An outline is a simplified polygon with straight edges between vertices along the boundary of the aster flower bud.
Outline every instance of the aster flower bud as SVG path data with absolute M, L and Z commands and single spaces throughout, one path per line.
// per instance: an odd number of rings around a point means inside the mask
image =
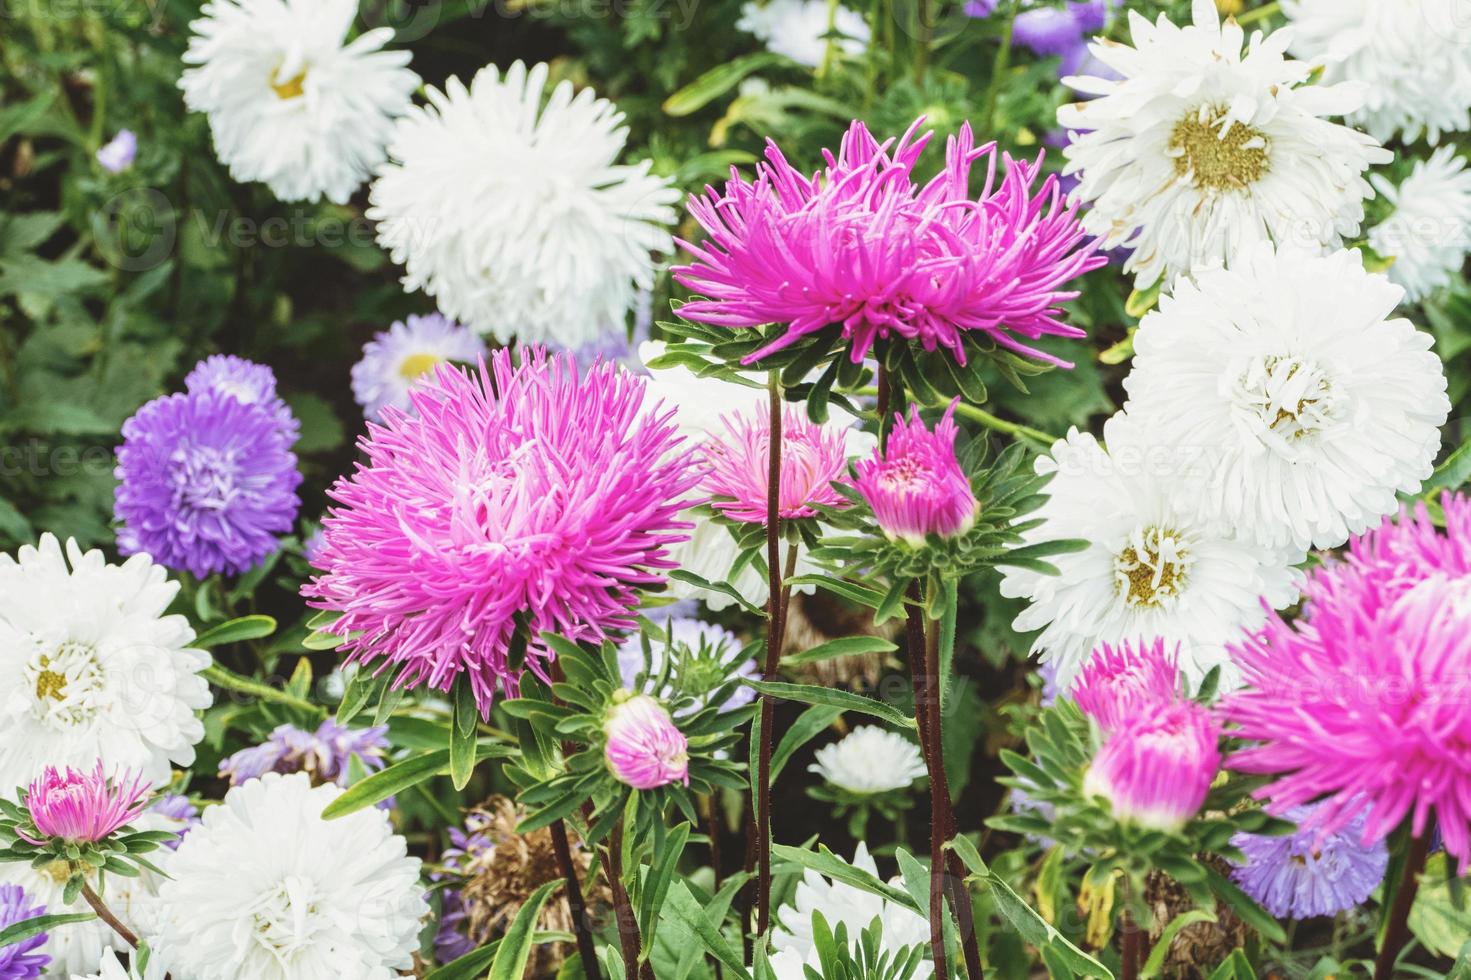
M 641 694 L 632 695 L 621 689 L 602 726 L 606 737 L 605 756 L 609 769 L 618 780 L 636 789 L 647 790 L 677 782 L 689 785 L 687 740 L 675 725 L 667 709 L 655 698 Z
M 17 829 L 18 835 L 33 844 L 41 844 L 51 839 L 59 838 L 69 843 L 94 843 L 104 840 L 141 815 L 146 808 L 151 787 L 138 776 L 125 772 L 115 780 L 109 780 L 100 760 L 89 774 L 67 767 L 64 773 L 53 767 L 48 767 L 31 783 L 26 795 L 25 804 L 37 835 L 32 837 L 23 829 Z
M 1166 652 L 1164 640 L 1158 637 L 1150 644 L 1125 642 L 1117 646 L 1103 644 L 1083 669 L 1075 683 L 1072 697 L 1084 714 L 1096 721 L 1105 732 L 1113 732 L 1127 724 L 1128 720 L 1155 706 L 1168 704 L 1176 699 L 1181 677 L 1172 652 Z
M 1218 746 L 1220 727 L 1208 710 L 1195 702 L 1183 701 L 1154 708 L 1113 733 L 1091 763 L 1083 787 L 1088 796 L 1098 795 L 1110 800 L 1116 819 L 1148 828 L 1176 832 L 1199 811 L 1222 761 Z
M 880 527 L 890 540 L 902 540 L 916 547 L 923 547 L 929 533 L 948 538 L 964 534 L 974 526 L 978 505 L 969 480 L 959 465 L 954 448 L 957 430 L 953 420 L 954 401 L 932 433 L 926 428 L 913 407 L 907 422 L 898 415 L 886 448 L 875 452 L 871 458 L 857 463 L 856 488 L 871 508 Z

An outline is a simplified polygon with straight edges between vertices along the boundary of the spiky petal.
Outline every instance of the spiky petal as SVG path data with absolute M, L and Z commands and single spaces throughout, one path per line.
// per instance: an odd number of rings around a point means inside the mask
M 668 710 L 657 700 L 647 695 L 635 694 L 612 706 L 604 723 L 606 763 L 616 779 L 636 789 L 647 790 L 677 782 L 689 785 L 687 739 L 675 725 Z
M 880 528 L 890 540 L 903 540 L 916 547 L 923 547 L 929 534 L 947 538 L 963 534 L 973 527 L 979 506 L 969 481 L 958 462 L 954 447 L 957 431 L 953 418 L 955 406 L 953 402 L 933 431 L 928 430 L 913 407 L 907 422 L 898 415 L 885 448 L 856 464 L 855 486 L 873 511 Z
M 1078 675 L 1071 696 L 1084 714 L 1095 720 L 1105 732 L 1113 732 L 1125 726 L 1129 720 L 1154 707 L 1177 701 L 1181 680 L 1174 651 L 1167 652 L 1163 638 L 1156 637 L 1151 643 L 1126 641 L 1116 646 L 1103 643 Z
M 712 507 L 729 519 L 745 523 L 765 524 L 768 515 L 769 457 L 771 442 L 770 411 L 763 406 L 752 412 L 725 417 L 726 432 L 707 441 L 702 452 L 710 468 L 700 488 L 709 495 Z M 812 422 L 801 408 L 787 407 L 782 414 L 782 463 L 780 471 L 778 513 L 783 520 L 816 516 L 813 503 L 839 508 L 848 502 L 830 484 L 844 477 L 847 467 L 846 430 L 834 424 Z
M 1145 827 L 1170 831 L 1177 830 L 1198 812 L 1222 761 L 1218 747 L 1220 727 L 1208 710 L 1194 702 L 1182 701 L 1153 708 L 1114 732 L 1092 762 L 1085 778 L 1085 792 L 1109 799 L 1116 818 Z
M 25 837 L 36 845 L 57 837 L 70 843 L 89 843 L 102 841 L 141 815 L 147 808 L 151 786 L 139 776 L 124 772 L 115 779 L 109 779 L 100 760 L 90 774 L 67 767 L 64 772 L 49 766 L 28 788 L 24 801 L 39 837 Z

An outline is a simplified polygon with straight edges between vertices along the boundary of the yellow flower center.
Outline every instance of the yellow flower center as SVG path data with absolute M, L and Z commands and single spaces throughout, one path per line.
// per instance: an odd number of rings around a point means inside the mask
M 279 79 L 279 68 L 272 72 L 270 83 L 271 88 L 280 99 L 285 100 L 301 97 L 304 93 L 304 81 L 306 73 L 304 69 L 292 77 L 283 81 Z
M 443 359 L 433 354 L 423 353 L 418 353 L 405 358 L 399 366 L 399 374 L 406 380 L 412 380 L 417 378 L 437 366 Z
M 1134 537 L 1131 543 L 1120 551 L 1115 560 L 1115 577 L 1117 593 L 1128 607 L 1156 608 L 1179 595 L 1186 582 L 1189 554 L 1176 533 L 1168 529 L 1148 527 Z
M 1234 120 L 1223 133 L 1225 107 L 1203 105 L 1188 113 L 1174 126 L 1168 143 L 1177 176 L 1190 179 L 1197 188 L 1216 190 L 1241 190 L 1262 178 L 1269 169 L 1269 143 L 1260 131 Z
M 50 659 L 42 655 L 39 659 L 39 666 L 42 668 L 37 675 L 36 684 L 36 695 L 38 700 L 49 698 L 56 701 L 64 700 L 66 693 L 66 676 L 47 669 Z

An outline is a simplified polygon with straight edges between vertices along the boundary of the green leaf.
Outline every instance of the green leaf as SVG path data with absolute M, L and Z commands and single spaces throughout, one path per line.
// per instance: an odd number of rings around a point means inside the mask
M 94 920 L 96 915 L 89 913 L 76 913 L 43 915 L 13 923 L 0 932 L 0 949 L 19 943 L 60 926 Z
M 773 857 L 794 863 L 869 893 L 883 897 L 921 915 L 927 914 L 927 910 L 916 903 L 907 891 L 884 882 L 872 874 L 852 865 L 835 855 L 820 843 L 817 851 L 786 845 L 773 844 L 771 850 Z
M 1200 909 L 1192 909 L 1178 915 L 1165 927 L 1142 969 L 1139 980 L 1147 980 L 1158 975 L 1163 967 L 1171 945 L 1177 934 L 1183 929 L 1193 924 L 1204 922 L 1214 922 L 1218 919 L 1212 912 Z
M 717 924 L 710 919 L 682 880 L 675 880 L 671 884 L 664 910 L 690 929 L 701 942 L 707 951 L 739 980 L 752 980 L 740 954 L 733 950 L 723 937 Z
M 732 89 L 750 74 L 761 69 L 784 63 L 787 59 L 769 52 L 761 52 L 743 56 L 721 64 L 707 71 L 669 96 L 661 106 L 667 115 L 677 117 L 691 114 Z
M 207 649 L 217 646 L 270 636 L 274 633 L 277 625 L 275 618 L 264 615 L 251 615 L 227 621 L 208 630 L 196 637 L 192 645 L 197 648 Z
M 426 975 L 425 980 L 478 980 L 492 963 L 500 944 L 500 940 L 495 940 L 485 947 L 475 950 L 444 965 Z
M 353 785 L 329 804 L 323 811 L 324 819 L 334 819 L 376 804 L 436 776 L 442 776 L 449 772 L 450 750 L 446 748 L 432 750 L 395 763 Z M 480 742 L 473 757 L 477 762 L 487 758 L 508 756 L 512 753 L 507 746 L 488 742 Z
M 486 980 L 523 980 L 535 937 L 535 925 L 543 907 L 553 891 L 563 885 L 563 881 L 559 877 L 540 886 L 522 906 L 498 947 Z
M 827 705 L 811 705 L 801 715 L 786 731 L 772 754 L 770 775 L 773 782 L 793 755 L 812 738 L 829 728 L 842 713 L 842 708 Z
M 873 716 L 903 729 L 913 729 L 915 725 L 914 719 L 886 703 L 842 689 L 829 688 L 818 685 L 796 684 L 781 682 L 749 681 L 750 686 L 770 696 L 812 705 L 825 705 L 845 711 L 853 711 Z
M 1437 467 L 1432 475 L 1422 486 L 1420 495 L 1426 499 L 1431 499 L 1443 491 L 1460 489 L 1471 477 L 1471 440 L 1468 440 L 1455 450 Z
M 757 616 L 765 616 L 765 610 L 751 603 L 732 586 L 724 582 L 711 582 L 694 573 L 681 569 L 670 571 L 669 578 L 709 591 L 718 592 L 733 599 L 748 612 Z
M 823 575 L 800 575 L 788 580 L 788 584 L 795 586 L 802 585 L 813 585 L 871 609 L 877 609 L 883 604 L 884 593 L 868 587 Z
M 450 734 L 449 763 L 452 783 L 456 791 L 463 790 L 472 777 L 475 761 L 475 750 L 476 726 L 479 715 L 472 688 L 467 678 L 462 678 L 454 685 L 453 718 Z
M 887 639 L 878 636 L 858 635 L 831 640 L 803 652 L 783 657 L 781 662 L 785 665 L 795 665 L 811 663 L 840 657 L 889 652 L 897 649 L 896 645 Z
M 1456 879 L 1448 864 L 1444 853 L 1437 853 L 1429 858 L 1410 914 L 1409 925 L 1412 932 L 1427 948 L 1441 956 L 1455 957 L 1471 932 L 1471 882 Z
M 1206 880 L 1213 894 L 1247 924 L 1258 931 L 1268 941 L 1281 944 L 1286 942 L 1286 934 L 1279 922 L 1231 881 L 1214 868 L 1205 865 Z

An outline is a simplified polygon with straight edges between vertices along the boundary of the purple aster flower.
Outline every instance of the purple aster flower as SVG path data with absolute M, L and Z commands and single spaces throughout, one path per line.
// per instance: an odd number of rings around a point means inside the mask
M 451 887 L 443 890 L 439 926 L 434 941 L 437 961 L 443 965 L 476 950 L 479 946 L 468 934 L 467 926 L 468 914 L 460 889 Z M 467 816 L 465 830 L 455 826 L 448 829 L 450 844 L 441 855 L 441 865 L 457 876 L 468 874 L 475 857 L 494 848 L 495 842 L 486 831 L 489 822 L 485 815 L 473 812 Z M 437 881 L 448 876 L 436 873 L 432 878 Z
M 122 129 L 109 142 L 98 149 L 95 157 L 103 169 L 110 173 L 117 174 L 129 169 L 135 160 L 138 145 L 136 134 L 127 129 Z
M 964 12 L 969 16 L 976 19 L 988 17 L 994 12 L 1000 0 L 967 0 L 964 6 Z
M 1025 10 L 1018 13 L 1013 23 L 1013 42 L 1027 48 L 1039 56 L 1061 55 L 1080 41 L 1083 33 L 1079 20 L 1070 8 L 1043 6 Z
M 182 825 L 175 831 L 178 835 L 176 839 L 164 844 L 171 850 L 176 849 L 182 840 L 200 821 L 200 811 L 187 796 L 180 794 L 162 794 L 148 809 L 147 814 L 155 815 Z
M 185 379 L 186 391 L 191 394 L 210 391 L 229 396 L 244 404 L 262 406 L 268 409 L 294 441 L 299 433 L 299 423 L 287 405 L 278 395 L 276 378 L 270 367 L 231 355 L 216 354 L 200 361 Z
M 1299 830 L 1288 836 L 1236 835 L 1231 842 L 1247 856 L 1247 863 L 1233 870 L 1232 876 L 1242 889 L 1278 918 L 1304 918 L 1334 915 L 1363 903 L 1384 878 L 1389 856 L 1383 840 L 1366 845 L 1362 841 L 1367 814 L 1361 813 L 1338 831 L 1324 835 L 1315 830 Z M 1302 825 L 1322 804 L 1295 807 L 1284 814 L 1284 818 Z
M 385 726 L 356 729 L 339 726 L 333 718 L 327 718 L 312 733 L 287 724 L 277 727 L 264 743 L 235 753 L 220 762 L 220 773 L 228 778 L 232 785 L 238 785 L 271 772 L 285 773 L 306 772 L 315 784 L 331 783 L 346 787 L 351 760 L 355 757 L 368 773 L 384 768 L 388 745 Z
M 189 393 L 165 396 L 147 403 L 121 427 L 124 441 L 117 454 L 115 505 L 119 547 L 123 554 L 146 553 L 161 565 L 202 578 L 216 572 L 237 574 L 253 568 L 277 547 L 277 536 L 290 531 L 300 503 L 296 491 L 301 481 L 296 456 L 290 451 L 296 432 L 284 430 L 277 414 L 266 404 L 248 404 L 233 396 L 208 388 Z
M 42 971 L 50 962 L 51 956 L 36 952 L 47 943 L 48 936 L 44 932 L 18 943 L 0 948 L 0 980 L 31 980 L 40 976 Z M 14 884 L 0 884 L 0 929 L 44 915 L 47 911 L 44 905 L 32 906 L 22 888 Z

